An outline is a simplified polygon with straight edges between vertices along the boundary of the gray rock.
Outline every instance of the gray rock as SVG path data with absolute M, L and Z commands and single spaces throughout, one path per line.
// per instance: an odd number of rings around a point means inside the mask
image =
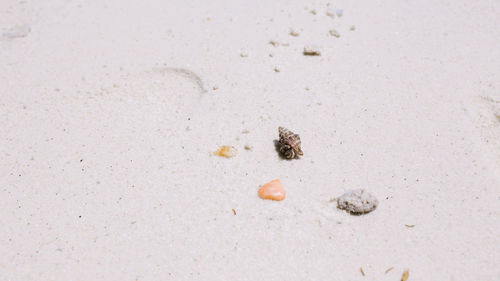
M 354 190 L 350 190 L 345 193 L 340 197 L 338 199 L 337 203 L 339 208 L 347 211 L 353 214 L 363 214 L 368 213 L 376 209 L 378 205 L 378 200 L 374 196 L 363 189 L 358 189 Z

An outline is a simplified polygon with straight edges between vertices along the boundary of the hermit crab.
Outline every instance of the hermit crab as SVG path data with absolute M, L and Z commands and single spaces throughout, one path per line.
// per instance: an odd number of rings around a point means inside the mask
M 288 159 L 292 159 L 298 156 L 304 156 L 301 148 L 301 141 L 299 135 L 294 133 L 283 127 L 279 127 L 279 151 L 284 157 Z

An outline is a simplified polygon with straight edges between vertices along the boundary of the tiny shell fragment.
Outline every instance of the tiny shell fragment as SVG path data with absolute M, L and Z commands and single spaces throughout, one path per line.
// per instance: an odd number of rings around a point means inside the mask
M 360 268 L 360 273 L 363 275 L 361 276 L 365 276 L 365 274 L 361 266 Z
M 214 152 L 214 154 L 222 157 L 231 158 L 235 156 L 236 156 L 237 152 L 236 148 L 235 148 L 231 146 L 222 146 L 218 151 Z
M 345 210 L 353 214 L 363 214 L 368 213 L 376 209 L 378 205 L 378 200 L 374 196 L 363 189 L 357 189 L 355 190 L 351 190 L 343 194 L 338 200 L 338 208 Z
M 403 273 L 401 280 L 402 281 L 406 281 L 408 279 L 409 275 L 409 269 L 406 269 Z
M 279 179 L 276 179 L 272 181 L 263 185 L 258 191 L 259 196 L 263 199 L 269 199 L 279 201 L 284 200 L 286 195 L 286 192 Z

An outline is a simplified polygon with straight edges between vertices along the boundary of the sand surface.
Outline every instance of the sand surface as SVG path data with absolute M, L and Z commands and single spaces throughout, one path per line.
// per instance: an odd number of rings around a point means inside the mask
M 409 280 L 498 280 L 500 276 L 500 2 L 496 1 L 252 1 L 65 1 L 1 0 L 0 13 L 0 280 L 400 280 L 404 269 L 410 269 Z M 371 213 L 356 217 L 336 208 L 331 199 L 356 188 L 364 188 L 377 197 L 380 205 Z M 290 161 L 281 159 L 274 148 L 279 125 L 301 134 L 304 157 Z M 261 200 L 257 195 L 258 187 L 279 177 L 288 193 L 284 202 Z M 233 145 L 239 153 L 231 160 L 212 155 L 221 145 Z M 319 49 L 322 56 L 304 56 L 302 52 L 307 45 Z

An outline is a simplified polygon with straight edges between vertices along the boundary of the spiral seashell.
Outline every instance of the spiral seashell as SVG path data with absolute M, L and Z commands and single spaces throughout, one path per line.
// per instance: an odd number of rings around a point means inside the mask
M 282 145 L 280 148 L 280 153 L 287 159 L 291 159 L 295 158 L 296 154 L 292 148 L 288 145 Z
M 303 156 L 303 153 L 301 149 L 301 141 L 299 135 L 294 133 L 283 127 L 279 127 L 279 135 L 280 153 L 283 154 L 285 158 L 289 159 L 293 159 L 297 156 Z

